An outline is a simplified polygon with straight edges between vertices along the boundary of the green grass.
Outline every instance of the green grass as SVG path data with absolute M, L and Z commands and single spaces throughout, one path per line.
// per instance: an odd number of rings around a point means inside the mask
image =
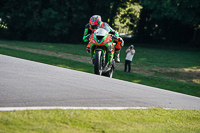
M 200 66 L 200 61 L 199 59 L 200 55 L 199 51 L 195 51 L 175 50 L 165 49 L 147 48 L 140 48 L 142 47 L 136 48 L 137 51 L 135 52 L 140 53 L 140 56 L 136 57 L 138 56 L 135 57 L 137 61 L 136 63 L 138 63 L 142 64 L 146 67 L 147 66 L 153 67 L 158 66 L 156 67 L 173 68 L 191 68 L 196 66 Z
M 138 66 L 139 66 L 145 69 L 146 68 L 164 67 L 165 68 L 192 68 L 196 67 L 200 68 L 200 63 L 199 56 L 200 58 L 200 53 L 199 51 L 189 50 L 188 51 L 184 50 L 161 49 L 153 48 L 148 48 L 140 47 L 137 43 L 135 47 L 136 53 L 133 62 L 133 66 L 137 67 Z M 67 44 L 47 43 L 41 43 L 29 42 L 9 41 L 0 41 L 0 44 L 7 44 L 7 45 L 29 48 L 34 49 L 51 51 L 56 52 L 68 53 L 76 55 L 85 56 L 90 56 L 85 52 L 86 44 Z M 121 58 L 121 62 L 124 63 L 124 59 L 126 55 L 125 51 L 128 47 L 126 44 L 122 49 L 120 54 Z
M 77 133 L 99 132 L 106 133 L 118 133 L 116 132 L 131 133 L 165 133 L 169 132 L 176 133 L 200 133 L 200 110 L 167 110 L 159 108 L 153 108 L 151 109 L 143 109 L 111 110 L 56 110 L 32 110 L 20 111 L 4 112 L 0 112 L 0 132 L 13 133 L 24 133 L 28 132 L 32 133 L 36 132 L 40 133 L 72 133 L 70 132 Z
M 59 43 L 61 44 L 53 43 L 44 43 L 28 42 L 12 41 L 0 41 L 0 44 L 5 44 L 13 46 L 21 47 L 24 48 L 24 47 L 27 48 L 35 49 L 44 50 L 55 52 L 60 52 L 73 54 L 78 55 L 84 56 L 88 56 L 88 53 L 87 55 L 85 48 L 86 50 L 86 44 L 79 45 L 75 44 L 65 44 Z

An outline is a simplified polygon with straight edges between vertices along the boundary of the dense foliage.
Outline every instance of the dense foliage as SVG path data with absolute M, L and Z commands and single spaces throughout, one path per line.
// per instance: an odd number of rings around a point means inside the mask
M 143 40 L 151 41 L 154 39 L 158 41 L 162 40 L 165 41 L 177 43 L 195 45 L 199 45 L 200 41 L 200 1 L 196 0 L 156 0 L 152 1 L 148 0 L 141 0 L 140 3 L 143 7 L 140 18 L 141 18 L 138 27 L 138 39 Z
M 60 42 L 76 42 L 82 40 L 83 31 L 85 26 L 88 22 L 90 17 L 94 14 L 98 14 L 102 15 L 103 20 L 106 20 L 113 17 L 110 13 L 110 5 L 105 0 L 97 1 L 83 0 L 85 1 L 77 0 L 59 0 L 61 1 L 53 0 L 49 0 L 48 2 L 44 0 L 25 1 L 23 0 L 0 0 L 1 4 L 0 5 L 0 17 L 2 20 L 1 25 L 1 37 L 6 37 L 10 39 L 24 40 L 37 41 Z
M 120 21 L 134 33 L 134 41 L 147 42 L 151 42 L 160 41 L 187 44 L 193 44 L 198 47 L 200 40 L 200 1 L 196 0 L 153 0 L 155 1 L 145 0 L 136 1 L 130 0 L 110 0 L 109 2 L 105 0 L 98 1 L 88 0 L 51 0 L 47 1 L 43 0 L 26 1 L 22 0 L 0 0 L 0 38 L 19 40 L 53 42 L 80 43 L 82 40 L 83 31 L 91 16 L 95 14 L 98 14 L 102 16 L 102 20 L 107 22 L 117 30 L 114 22 L 118 16 L 120 17 Z M 138 19 L 134 13 L 135 8 L 129 8 L 125 14 L 121 14 L 121 9 L 126 9 L 129 4 L 134 4 L 138 3 L 142 6 L 139 18 Z M 125 23 L 125 19 L 130 19 L 129 23 Z

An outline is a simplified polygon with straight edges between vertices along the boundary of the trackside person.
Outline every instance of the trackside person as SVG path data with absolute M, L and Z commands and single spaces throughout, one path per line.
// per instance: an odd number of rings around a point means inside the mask
M 126 72 L 127 71 L 127 67 L 128 65 L 128 73 L 130 73 L 131 67 L 131 63 L 135 53 L 134 46 L 135 45 L 133 45 L 129 46 L 129 47 L 126 51 L 127 54 L 125 60 L 124 72 Z

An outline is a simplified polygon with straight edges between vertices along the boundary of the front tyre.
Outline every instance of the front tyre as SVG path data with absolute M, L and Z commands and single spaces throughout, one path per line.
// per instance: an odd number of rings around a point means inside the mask
M 101 73 L 102 67 L 102 51 L 96 51 L 95 55 L 94 66 L 94 73 L 98 75 L 101 75 L 102 71 Z

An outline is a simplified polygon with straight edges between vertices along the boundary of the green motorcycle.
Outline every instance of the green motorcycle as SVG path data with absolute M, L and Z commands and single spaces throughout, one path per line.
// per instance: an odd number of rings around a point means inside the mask
M 116 43 L 114 41 L 115 37 L 110 34 L 109 33 L 110 29 L 107 27 L 103 27 L 105 28 L 100 28 L 95 31 L 90 37 L 89 39 L 91 44 L 90 49 L 91 52 L 90 53 L 93 65 L 94 65 L 94 73 L 98 75 L 101 75 L 106 76 L 112 78 L 115 67 L 115 62 L 114 58 L 115 48 Z

